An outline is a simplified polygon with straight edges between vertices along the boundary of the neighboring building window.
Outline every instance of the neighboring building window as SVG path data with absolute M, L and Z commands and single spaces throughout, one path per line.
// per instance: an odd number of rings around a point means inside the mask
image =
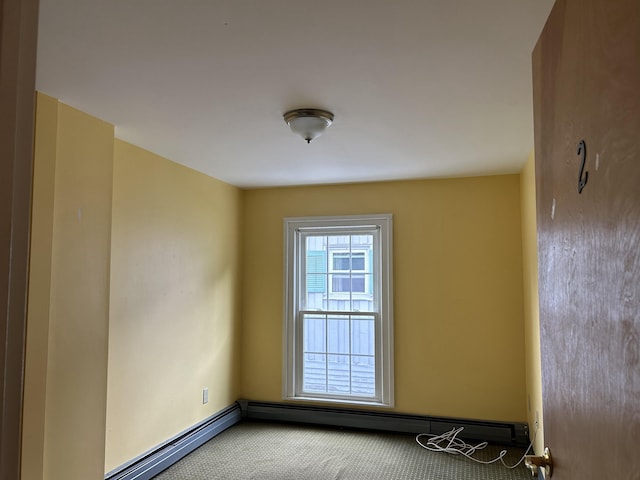
M 291 399 L 312 399 L 341 402 L 388 405 L 393 405 L 393 392 L 392 267 L 391 263 L 392 215 L 362 215 L 364 216 L 285 218 L 285 305 L 284 397 Z
M 370 283 L 371 273 L 366 270 L 366 257 L 372 248 L 366 251 L 334 251 L 330 252 L 331 256 L 330 268 L 331 276 L 331 280 L 330 284 L 332 293 L 360 293 L 364 294 L 366 291 L 365 284 Z M 371 240 L 371 236 L 366 236 L 367 240 Z

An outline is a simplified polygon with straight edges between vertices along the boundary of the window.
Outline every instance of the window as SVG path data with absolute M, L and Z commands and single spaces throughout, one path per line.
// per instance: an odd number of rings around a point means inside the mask
M 391 263 L 392 215 L 363 215 L 365 216 L 290 218 L 285 219 L 285 306 L 284 397 L 291 399 L 317 400 L 391 406 L 393 402 L 392 317 L 392 288 Z

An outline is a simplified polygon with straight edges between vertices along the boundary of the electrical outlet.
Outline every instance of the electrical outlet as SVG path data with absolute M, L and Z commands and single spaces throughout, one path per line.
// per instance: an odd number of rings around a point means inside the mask
M 208 389 L 206 386 L 202 391 L 202 402 L 203 404 L 207 404 L 208 402 Z

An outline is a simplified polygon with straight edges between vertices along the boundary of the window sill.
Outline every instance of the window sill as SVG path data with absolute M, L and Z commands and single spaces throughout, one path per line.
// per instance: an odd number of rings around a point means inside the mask
M 370 401 L 359 399 L 355 400 L 335 398 L 324 398 L 309 396 L 284 396 L 283 400 L 292 402 L 307 403 L 316 403 L 329 405 L 331 404 L 349 406 L 365 406 L 376 407 L 393 408 L 393 404 L 384 403 L 377 401 Z

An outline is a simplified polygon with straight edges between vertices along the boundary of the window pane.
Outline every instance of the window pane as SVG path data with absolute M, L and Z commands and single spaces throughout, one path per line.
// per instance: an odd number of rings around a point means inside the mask
M 369 246 L 373 244 L 373 235 L 369 234 L 364 234 L 366 235 L 352 235 L 351 238 L 351 243 L 354 249 L 357 249 L 357 247 L 365 245 Z
M 351 323 L 351 353 L 357 355 L 374 355 L 375 341 L 375 326 L 374 317 L 366 317 L 363 319 L 354 319 Z
M 325 293 L 315 293 L 311 292 L 313 293 L 308 293 L 306 301 L 306 305 L 305 310 L 326 310 L 327 302 Z
M 335 248 L 340 247 L 348 249 L 350 242 L 350 235 L 332 235 L 327 237 L 327 243 L 330 248 Z
M 306 251 L 326 251 L 327 241 L 327 237 L 323 235 L 307 235 L 306 238 Z
M 326 355 L 322 354 L 313 354 L 305 353 L 303 359 L 303 387 L 304 391 L 312 393 L 327 393 L 326 374 Z
M 326 274 L 308 273 L 306 278 L 307 292 L 310 293 L 324 293 L 326 290 Z
M 352 383 L 351 390 L 352 395 L 365 396 L 375 396 L 375 361 L 373 356 L 351 356 L 351 368 L 352 374 L 351 379 Z
M 370 312 L 374 311 L 372 303 L 374 303 L 370 300 L 354 299 L 352 302 L 352 310 L 356 312 Z
M 327 389 L 328 393 L 337 394 L 350 394 L 351 389 L 350 366 L 350 357 L 347 355 L 328 355 L 328 374 Z
M 326 309 L 327 277 L 327 261 L 326 236 L 307 236 L 306 241 L 305 270 L 306 274 L 302 299 L 304 308 L 308 310 L 322 310 Z
M 349 316 L 340 316 L 336 317 L 330 317 L 328 321 L 328 353 L 335 353 L 348 354 L 349 352 L 350 339 L 349 330 Z
M 303 330 L 303 349 L 305 353 L 314 352 L 319 352 L 324 353 L 326 346 L 326 324 L 324 315 L 305 315 Z

